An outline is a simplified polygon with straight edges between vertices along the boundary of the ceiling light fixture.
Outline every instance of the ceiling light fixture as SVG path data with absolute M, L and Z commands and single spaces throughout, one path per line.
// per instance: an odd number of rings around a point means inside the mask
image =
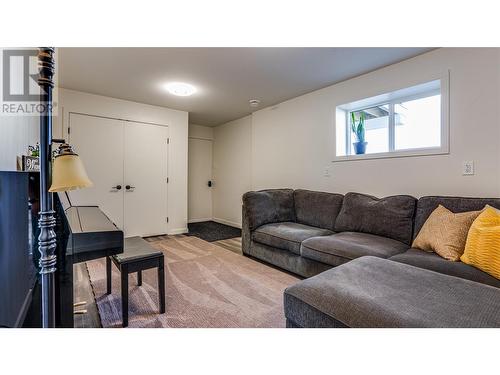
M 170 93 L 177 96 L 190 96 L 194 94 L 197 90 L 193 85 L 187 83 L 179 82 L 172 82 L 165 85 L 165 89 Z

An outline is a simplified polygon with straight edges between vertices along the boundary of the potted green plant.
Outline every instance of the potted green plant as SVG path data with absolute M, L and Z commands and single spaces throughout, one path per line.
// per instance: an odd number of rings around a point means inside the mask
M 29 156 L 35 157 L 39 157 L 39 143 L 37 142 L 36 146 L 33 146 L 29 145 L 28 148 L 28 153 L 30 154 Z
M 364 112 L 360 112 L 359 120 L 357 122 L 354 112 L 351 112 L 351 128 L 357 140 L 358 141 L 353 143 L 355 154 L 365 154 L 366 150 L 367 142 L 365 142 L 365 116 Z

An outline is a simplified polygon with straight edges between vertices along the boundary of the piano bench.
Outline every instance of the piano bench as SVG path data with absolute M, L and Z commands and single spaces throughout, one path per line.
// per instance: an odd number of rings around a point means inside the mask
M 137 285 L 142 286 L 142 271 L 151 268 L 158 268 L 158 283 L 159 305 L 160 314 L 165 313 L 165 284 L 164 261 L 164 256 L 162 252 L 153 248 L 149 243 L 140 237 L 132 237 L 124 239 L 124 253 L 113 255 L 106 258 L 107 295 L 111 293 L 111 261 L 120 270 L 121 278 L 122 317 L 122 327 L 128 327 L 128 274 L 137 272 Z

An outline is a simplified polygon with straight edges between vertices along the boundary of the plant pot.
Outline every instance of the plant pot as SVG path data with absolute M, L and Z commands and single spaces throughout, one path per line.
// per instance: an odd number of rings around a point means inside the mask
M 353 143 L 355 154 L 365 154 L 366 152 L 366 147 L 368 143 L 369 142 L 357 142 Z

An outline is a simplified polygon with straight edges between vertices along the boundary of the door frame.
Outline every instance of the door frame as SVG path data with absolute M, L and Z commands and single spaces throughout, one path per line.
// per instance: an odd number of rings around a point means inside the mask
M 211 197 L 211 217 L 209 218 L 191 219 L 189 219 L 189 180 L 188 182 L 188 224 L 193 223 L 208 221 L 212 221 L 214 219 L 213 214 L 213 197 L 212 192 L 213 192 L 212 188 L 210 191 Z M 211 180 L 213 180 L 213 155 L 214 139 L 212 138 L 197 137 L 193 136 L 188 136 L 188 144 L 190 139 L 206 141 L 210 141 L 212 144 L 212 161 L 210 169 L 211 171 Z M 189 176 L 189 159 L 188 161 L 188 178 Z M 188 150 L 188 154 L 189 156 L 189 152 Z

